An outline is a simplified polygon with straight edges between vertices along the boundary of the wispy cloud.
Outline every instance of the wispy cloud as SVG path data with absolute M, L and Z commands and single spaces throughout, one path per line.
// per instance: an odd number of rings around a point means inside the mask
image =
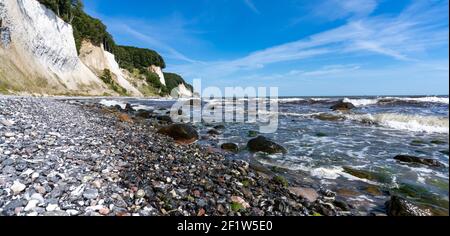
M 266 75 L 264 74 L 255 74 L 243 77 L 242 79 L 249 80 L 277 81 L 295 78 L 298 79 L 309 79 L 322 77 L 330 75 L 337 76 L 359 70 L 362 68 L 360 65 L 352 64 L 347 64 L 343 65 L 327 65 L 315 70 L 292 70 L 288 72 L 284 73 L 278 73 Z
M 114 34 L 114 36 L 124 37 L 128 39 L 133 39 L 139 41 L 143 47 L 150 48 L 156 50 L 166 58 L 184 62 L 185 63 L 194 63 L 198 61 L 192 59 L 172 46 L 170 45 L 190 44 L 188 45 L 199 44 L 201 40 L 196 39 L 193 35 L 203 33 L 198 31 L 187 29 L 193 20 L 186 20 L 180 15 L 176 13 L 173 14 L 164 19 L 161 19 L 157 21 L 152 21 L 141 19 L 118 17 L 110 17 L 100 14 L 94 9 L 88 9 L 89 14 L 97 18 L 99 18 L 108 26 L 108 30 Z M 140 26 L 137 28 L 133 27 L 135 26 Z
M 279 45 L 251 53 L 247 56 L 233 60 L 196 63 L 175 67 L 182 73 L 192 77 L 217 78 L 223 77 L 239 71 L 257 70 L 276 63 L 297 61 L 326 56 L 328 58 L 338 57 L 343 55 L 362 56 L 378 55 L 401 61 L 417 61 L 416 54 L 425 52 L 437 46 L 448 45 L 448 24 L 446 27 L 447 17 L 448 1 L 443 1 L 438 4 L 429 5 L 422 2 L 417 2 L 406 9 L 396 17 L 381 16 L 367 17 L 350 21 L 345 25 L 292 42 Z
M 147 44 L 149 48 L 155 48 L 159 50 L 160 52 L 164 53 L 166 57 L 168 57 L 172 59 L 179 60 L 191 63 L 197 62 L 196 61 L 188 57 L 182 53 L 178 51 L 172 47 L 150 35 L 143 33 L 132 28 L 128 25 L 124 24 L 119 24 L 121 25 L 115 25 L 115 27 L 118 27 L 122 29 L 124 33 L 127 33 L 132 36 L 146 43 Z
M 319 17 L 325 18 L 329 20 L 333 20 L 345 18 L 349 17 L 353 19 L 360 18 L 368 16 L 377 8 L 378 4 L 378 0 L 363 0 L 365 1 L 357 0 L 344 0 L 346 1 L 338 0 L 327 0 L 319 4 L 313 9 L 312 14 Z
M 317 22 L 328 21 L 333 21 L 341 19 L 354 20 L 360 19 L 368 16 L 372 14 L 377 8 L 379 4 L 380 0 L 323 0 L 318 5 L 316 1 L 311 1 L 307 6 L 309 14 L 308 14 L 293 18 L 288 26 L 289 27 L 295 26 L 302 22 L 306 20 Z M 300 2 L 303 4 L 305 2 Z
M 255 5 L 252 0 L 243 0 L 246 5 L 247 5 L 249 9 L 253 11 L 254 13 L 259 14 L 260 14 L 260 12 Z

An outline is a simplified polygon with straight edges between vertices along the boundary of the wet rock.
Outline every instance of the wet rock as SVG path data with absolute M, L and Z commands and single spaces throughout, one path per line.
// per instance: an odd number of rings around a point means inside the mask
M 390 200 L 386 204 L 387 214 L 390 216 L 432 216 L 431 211 L 427 209 L 423 209 L 407 200 L 403 198 L 396 196 L 392 196 Z
M 145 110 L 140 110 L 136 113 L 136 117 L 139 117 L 145 119 L 150 119 L 152 116 L 152 112 Z
M 319 197 L 319 195 L 315 189 L 310 188 L 294 187 L 290 187 L 288 190 L 294 195 L 298 197 L 304 198 L 310 202 L 315 202 Z
M 134 111 L 134 110 L 131 104 L 127 103 L 125 107 L 124 112 L 129 113 L 135 112 Z
M 199 137 L 198 133 L 194 127 L 188 124 L 174 124 L 162 128 L 157 132 L 159 133 L 168 136 L 174 139 L 177 143 L 186 144 L 191 144 L 195 142 L 199 139 Z
M 391 183 L 392 181 L 392 176 L 391 178 L 388 174 L 368 171 L 364 170 L 354 169 L 350 167 L 344 167 L 344 172 L 353 176 L 363 179 L 365 179 L 378 182 L 381 183 Z
M 221 148 L 224 150 L 235 153 L 239 152 L 239 146 L 237 144 L 233 143 L 225 143 L 221 145 Z
M 157 116 L 157 119 L 158 121 L 168 123 L 168 124 L 173 123 L 172 118 L 170 116 L 166 115 L 159 115 L 161 116 Z
M 348 111 L 355 108 L 355 106 L 351 103 L 346 102 L 342 101 L 340 101 L 340 102 L 334 105 L 329 109 L 332 109 L 334 111 Z
M 212 136 L 217 136 L 221 134 L 221 132 L 215 129 L 212 129 L 207 132 L 207 133 Z
M 433 167 L 444 167 L 444 165 L 438 161 L 433 159 L 416 157 L 415 156 L 403 155 L 399 155 L 395 157 L 394 158 L 394 159 L 401 162 L 410 163 L 421 164 Z
M 345 119 L 345 118 L 334 114 L 322 113 L 321 114 L 313 115 L 312 117 L 319 120 L 326 121 L 340 121 Z
M 251 130 L 250 132 L 249 130 L 247 136 L 251 138 L 257 137 L 259 134 L 259 132 Z
M 255 152 L 262 152 L 270 154 L 284 153 L 283 154 L 287 153 L 287 150 L 282 146 L 268 139 L 263 136 L 258 136 L 258 137 L 249 141 L 247 145 L 250 151 Z

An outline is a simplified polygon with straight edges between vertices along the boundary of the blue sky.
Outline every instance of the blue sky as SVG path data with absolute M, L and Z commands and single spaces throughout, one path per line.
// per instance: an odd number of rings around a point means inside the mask
M 164 56 L 167 64 L 166 71 L 177 72 L 190 82 L 194 79 L 202 79 L 203 86 L 217 86 L 221 88 L 232 86 L 277 86 L 281 96 L 369 95 L 449 95 L 449 24 L 448 0 L 325 0 L 321 1 L 299 0 L 170 0 L 161 1 L 151 0 L 89 0 L 84 3 L 88 13 L 103 20 L 118 43 L 154 49 Z

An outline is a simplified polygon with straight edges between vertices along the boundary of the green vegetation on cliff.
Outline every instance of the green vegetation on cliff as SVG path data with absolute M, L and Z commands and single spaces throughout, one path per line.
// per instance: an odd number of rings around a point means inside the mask
M 185 84 L 186 88 L 192 92 L 193 90 L 193 89 L 192 85 L 189 84 L 185 82 L 185 81 L 180 75 L 173 73 L 164 73 L 165 80 L 166 82 L 166 86 L 168 93 L 181 84 Z
M 109 86 L 109 88 L 116 92 L 120 95 L 125 96 L 128 94 L 126 89 L 122 87 L 114 80 L 113 79 L 110 70 L 106 69 L 103 71 L 103 75 L 100 78 L 103 82 Z
M 116 46 L 114 49 L 114 54 L 119 64 L 122 68 L 129 69 L 136 68 L 140 70 L 147 69 L 150 65 L 154 65 L 163 68 L 166 66 L 164 61 L 162 57 L 156 52 L 152 50 L 134 47 L 126 46 Z
M 173 73 L 165 73 L 166 85 L 161 84 L 158 74 L 150 72 L 148 68 L 152 65 L 158 66 L 162 68 L 166 67 L 164 59 L 155 51 L 148 49 L 129 46 L 121 46 L 116 44 L 112 36 L 108 33 L 107 28 L 100 20 L 92 17 L 85 13 L 83 4 L 81 0 L 37 0 L 51 10 L 66 22 L 72 25 L 77 48 L 78 52 L 84 39 L 97 46 L 103 45 L 106 50 L 114 54 L 117 61 L 121 67 L 131 72 L 137 72 L 137 77 L 146 82 L 147 86 L 153 87 L 159 94 L 163 96 L 167 95 L 180 84 L 184 83 L 188 89 L 193 90 L 191 85 L 187 84 L 181 76 Z M 127 92 L 115 83 L 110 72 L 105 70 L 101 79 L 116 92 L 123 95 Z M 150 88 L 146 90 L 154 90 Z

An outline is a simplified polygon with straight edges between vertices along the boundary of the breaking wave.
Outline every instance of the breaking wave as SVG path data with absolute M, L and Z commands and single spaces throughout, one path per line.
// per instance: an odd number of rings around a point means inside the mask
M 370 123 L 379 125 L 395 129 L 402 130 L 417 132 L 440 133 L 449 133 L 449 118 L 447 117 L 428 116 L 412 115 L 401 114 L 391 113 L 382 113 L 378 114 L 372 114 L 362 115 L 352 114 L 346 115 L 346 118 L 350 120 L 355 120 L 366 123 Z

